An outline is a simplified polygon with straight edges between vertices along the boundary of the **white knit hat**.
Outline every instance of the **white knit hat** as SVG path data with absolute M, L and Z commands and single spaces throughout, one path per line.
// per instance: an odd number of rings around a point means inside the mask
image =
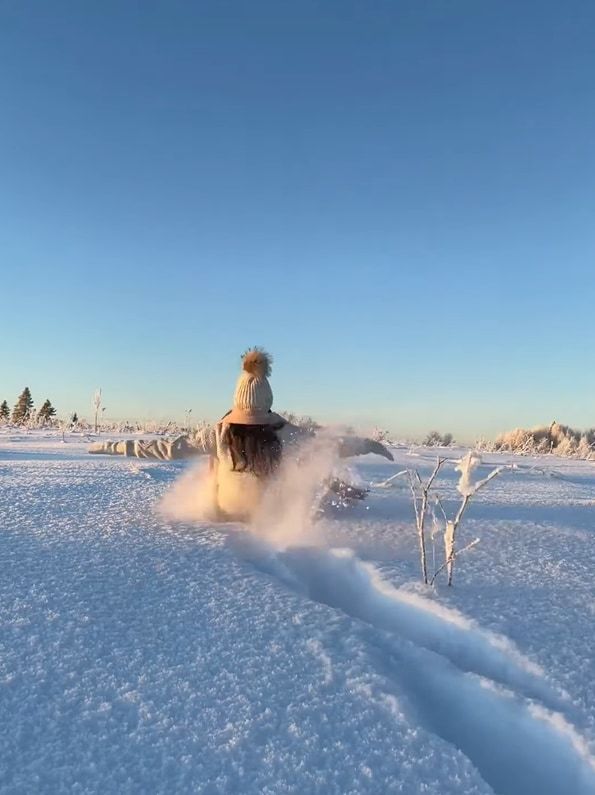
M 273 400 L 273 394 L 268 378 L 271 373 L 272 357 L 265 351 L 259 348 L 251 348 L 242 357 L 243 370 L 237 382 L 234 397 L 233 409 L 223 418 L 222 422 L 250 425 L 262 425 L 283 423 L 283 418 L 271 411 Z

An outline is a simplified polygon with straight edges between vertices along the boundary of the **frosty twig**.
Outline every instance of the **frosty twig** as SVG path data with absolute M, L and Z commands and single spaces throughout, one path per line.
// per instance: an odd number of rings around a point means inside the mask
M 447 459 L 439 458 L 426 484 L 424 484 L 417 470 L 410 470 L 408 474 L 414 509 L 418 539 L 422 579 L 425 584 L 434 584 L 439 573 L 446 569 L 448 586 L 452 586 L 455 558 L 463 552 L 475 546 L 480 539 L 476 539 L 459 550 L 456 549 L 457 532 L 467 508 L 474 495 L 505 470 L 512 469 L 511 465 L 496 466 L 485 478 L 475 482 L 471 481 L 473 472 L 482 462 L 478 453 L 470 451 L 458 461 L 455 469 L 460 473 L 457 490 L 461 496 L 461 502 L 453 519 L 449 519 L 443 504 L 439 496 L 435 495 L 435 503 L 439 508 L 444 520 L 444 561 L 436 569 L 434 539 L 439 523 L 433 511 L 434 530 L 432 534 L 432 554 L 434 573 L 428 578 L 425 530 L 425 524 L 431 490 L 440 469 Z
M 428 584 L 426 545 L 425 536 L 425 520 L 427 512 L 429 492 L 432 485 L 441 467 L 444 463 L 446 459 L 438 457 L 436 465 L 426 484 L 423 483 L 417 470 L 409 473 L 410 485 L 415 513 L 419 544 L 420 556 L 420 561 L 423 583 Z

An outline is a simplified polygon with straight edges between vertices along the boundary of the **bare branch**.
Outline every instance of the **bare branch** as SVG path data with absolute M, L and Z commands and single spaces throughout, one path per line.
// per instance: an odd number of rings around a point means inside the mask
M 471 542 L 461 549 L 456 551 L 453 551 L 451 556 L 439 567 L 431 578 L 430 585 L 433 585 L 439 573 L 445 569 L 453 560 L 464 552 L 470 549 L 478 544 L 481 538 L 476 538 Z
M 499 475 L 504 471 L 512 469 L 512 465 L 503 465 L 496 468 L 485 478 L 479 481 L 475 484 L 474 493 L 476 493 L 486 485 L 494 478 Z
M 419 518 L 417 500 L 417 494 L 415 490 L 415 486 L 413 480 L 413 475 L 411 471 L 408 471 L 410 484 L 410 488 L 412 495 L 413 504 L 415 512 L 416 521 L 416 525 L 419 529 Z
M 486 478 L 477 482 L 470 493 L 464 495 L 458 511 L 450 527 L 447 521 L 447 533 L 449 529 L 452 535 L 448 539 L 445 533 L 446 559 L 444 564 L 441 568 L 447 567 L 448 573 L 448 586 L 452 586 L 454 567 L 456 534 L 460 523 L 472 497 L 492 480 L 506 470 L 510 469 L 511 465 L 504 465 L 493 469 Z
M 405 475 L 410 475 L 410 470 L 405 469 L 398 472 L 387 479 L 381 482 L 377 483 L 372 483 L 371 486 L 377 488 L 382 488 L 386 487 L 396 479 Z
M 445 462 L 447 458 L 438 458 L 436 465 L 431 475 L 425 488 L 428 493 L 435 479 L 440 469 Z
M 424 484 L 417 469 L 409 472 L 410 486 L 414 508 L 419 542 L 421 570 L 424 583 L 428 583 L 426 544 L 425 533 L 425 522 L 427 513 L 430 488 L 446 459 L 438 457 L 436 465 L 427 482 Z M 416 490 L 416 484 L 419 488 L 419 491 Z
M 442 502 L 439 496 L 435 496 L 435 502 L 441 510 L 444 520 L 447 521 L 448 519 Z
M 464 496 L 458 510 L 453 523 L 455 527 L 455 532 L 459 524 L 468 505 L 472 495 L 470 494 Z

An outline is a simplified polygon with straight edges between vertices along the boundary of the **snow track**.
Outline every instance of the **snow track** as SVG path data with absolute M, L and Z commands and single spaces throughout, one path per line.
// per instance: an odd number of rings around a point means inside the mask
M 373 565 L 358 560 L 350 549 L 326 550 L 310 547 L 273 553 L 263 559 L 252 559 L 257 567 L 280 578 L 286 584 L 318 602 L 339 610 L 379 631 L 367 633 L 371 664 L 403 693 L 413 716 L 428 730 L 455 746 L 470 759 L 497 795 L 527 795 L 530 791 L 546 795 L 593 795 L 595 791 L 595 757 L 590 753 L 588 744 L 560 710 L 569 706 L 569 695 L 550 684 L 541 668 L 522 655 L 508 639 L 484 630 L 458 612 L 413 593 L 399 590 L 384 582 Z

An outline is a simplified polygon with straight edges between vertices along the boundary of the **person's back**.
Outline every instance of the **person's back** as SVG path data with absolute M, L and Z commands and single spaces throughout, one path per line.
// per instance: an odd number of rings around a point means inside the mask
M 217 506 L 223 517 L 247 520 L 253 516 L 259 505 L 268 482 L 280 465 L 283 454 L 283 446 L 279 433 L 287 423 L 283 418 L 272 411 L 273 394 L 268 380 L 271 370 L 271 358 L 266 352 L 259 349 L 252 349 L 244 354 L 242 361 L 242 372 L 236 385 L 233 408 L 217 425 L 216 433 L 217 447 L 212 473 L 215 480 L 215 491 Z

